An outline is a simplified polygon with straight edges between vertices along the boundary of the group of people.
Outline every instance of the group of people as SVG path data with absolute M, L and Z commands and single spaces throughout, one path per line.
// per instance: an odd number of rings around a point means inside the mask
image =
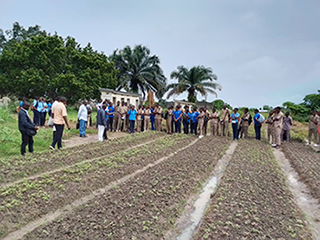
M 290 141 L 290 131 L 293 121 L 289 113 L 283 114 L 280 107 L 276 107 L 269 115 L 266 120 L 257 108 L 252 118 L 247 107 L 241 117 L 238 108 L 235 108 L 231 111 L 225 104 L 222 108 L 221 115 L 214 107 L 211 112 L 204 107 L 199 108 L 199 111 L 196 107 L 190 108 L 186 105 L 183 109 L 180 105 L 174 107 L 170 105 L 165 113 L 160 105 L 156 104 L 152 106 L 140 106 L 136 110 L 134 105 L 129 105 L 125 102 L 120 103 L 119 101 L 115 104 L 108 100 L 102 101 L 101 99 L 97 104 L 97 118 L 98 140 L 102 141 L 107 138 L 107 131 L 121 131 L 133 133 L 151 130 L 162 131 L 162 121 L 165 120 L 166 131 L 168 134 L 177 133 L 181 133 L 182 127 L 185 134 L 194 134 L 200 138 L 204 137 L 208 132 L 208 126 L 210 123 L 211 135 L 229 136 L 229 126 L 231 123 L 234 140 L 248 137 L 248 129 L 252 122 L 254 123 L 255 135 L 257 140 L 261 140 L 261 128 L 263 123 L 267 124 L 267 137 L 269 142 L 274 147 L 279 148 L 282 141 Z M 36 133 L 41 125 L 40 119 L 42 118 L 40 113 L 48 113 L 50 117 L 49 123 L 53 129 L 53 141 L 49 148 L 54 149 L 57 144 L 59 150 L 62 146 L 62 138 L 65 124 L 69 130 L 70 126 L 67 117 L 66 103 L 67 99 L 63 97 L 57 97 L 55 101 L 46 102 L 43 98 L 39 98 L 34 101 L 32 105 L 25 100 L 21 101 L 19 109 L 19 129 L 22 135 L 21 154 L 24 155 L 26 151 L 26 146 L 29 145 L 29 152 L 33 152 L 33 137 Z M 81 105 L 78 112 L 79 129 L 80 137 L 86 137 L 86 129 L 92 118 L 92 108 L 88 102 L 84 101 Z M 314 111 L 309 120 L 309 129 L 308 146 L 314 137 L 314 146 L 317 147 L 320 140 L 320 112 Z M 30 106 L 34 113 L 33 123 L 28 114 Z M 46 114 L 43 114 L 45 122 Z
M 140 106 L 136 110 L 134 105 L 129 105 L 125 102 L 118 101 L 115 106 L 111 101 L 107 100 L 104 101 L 100 100 L 97 105 L 97 117 L 98 139 L 100 142 L 107 138 L 107 131 L 112 131 L 117 132 L 122 131 L 127 132 L 134 133 L 136 128 L 136 132 L 148 131 L 149 129 L 154 130 L 161 131 L 161 127 L 162 115 L 163 111 L 161 107 L 157 104 L 151 107 L 147 106 L 146 107 Z
M 32 104 L 24 99 L 20 102 L 18 117 L 18 126 L 22 136 L 21 153 L 24 156 L 26 152 L 26 146 L 28 145 L 29 152 L 33 154 L 33 136 L 36 135 L 40 125 L 37 116 L 31 121 L 29 116 L 28 111 L 31 107 L 33 111 L 40 105 L 42 104 L 42 99 L 40 103 L 40 97 L 37 101 Z M 57 97 L 55 101 L 49 106 L 46 109 L 50 107 L 49 114 L 52 120 L 53 138 L 52 144 L 50 146 L 51 149 L 55 149 L 56 144 L 59 150 L 62 148 L 62 138 L 65 124 L 69 130 L 71 128 L 68 121 L 67 116 L 67 112 L 66 107 L 67 99 L 64 97 Z M 39 113 L 40 108 L 39 107 L 35 114 Z

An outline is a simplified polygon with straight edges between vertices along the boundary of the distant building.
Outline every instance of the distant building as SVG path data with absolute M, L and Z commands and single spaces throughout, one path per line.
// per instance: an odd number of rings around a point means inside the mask
M 117 91 L 110 89 L 102 88 L 100 89 L 101 95 L 101 99 L 103 100 L 107 99 L 111 101 L 114 105 L 115 103 L 116 105 L 117 101 L 123 102 L 127 102 L 129 106 L 130 104 L 135 106 L 137 108 L 142 101 L 141 100 L 141 95 L 139 94 L 131 93 L 127 92 Z
M 174 108 L 176 108 L 176 106 L 180 105 L 182 109 L 183 108 L 186 106 L 190 107 L 188 108 L 191 109 L 196 106 L 196 104 L 191 102 L 178 100 L 174 100 Z

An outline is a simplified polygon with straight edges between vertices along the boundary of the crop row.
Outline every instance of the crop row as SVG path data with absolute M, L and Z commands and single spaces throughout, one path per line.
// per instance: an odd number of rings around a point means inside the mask
M 309 188 L 311 195 L 318 200 L 320 204 L 320 155 L 314 151 L 309 147 L 302 144 L 298 142 L 290 142 L 290 144 L 283 144 L 283 151 L 286 157 L 290 162 L 291 166 L 298 172 L 300 178 L 306 185 Z
M 0 174 L 0 183 L 8 183 L 21 178 L 28 177 L 36 174 L 40 174 L 52 170 L 76 163 L 89 159 L 95 158 L 127 149 L 153 139 L 163 136 L 162 134 L 156 133 L 150 131 L 143 133 L 129 136 L 102 143 L 98 142 L 66 149 L 60 151 L 56 151 L 39 154 L 29 155 L 25 158 L 17 158 L 6 160 L 0 160 L 0 167 L 2 170 Z
M 193 146 L 178 153 L 155 166 L 148 171 L 138 174 L 135 179 L 131 179 L 88 202 L 86 206 L 74 210 L 74 212 L 47 225 L 42 226 L 28 234 L 24 239 L 161 239 L 167 230 L 174 226 L 175 221 L 180 214 L 190 196 L 195 192 L 208 177 L 218 161 L 223 154 L 229 142 L 224 138 L 204 138 L 195 143 Z
M 41 217 L 51 211 L 53 211 L 78 199 L 89 194 L 95 190 L 103 187 L 109 183 L 133 172 L 188 144 L 190 137 L 181 134 L 179 135 L 167 136 L 145 145 L 141 147 L 119 152 L 110 156 L 103 156 L 93 162 L 79 163 L 71 168 L 67 168 L 61 171 L 50 174 L 45 174 L 38 178 L 31 180 L 27 180 L 9 187 L 1 188 L 0 193 L 0 218 L 3 224 L 0 230 L 0 236 L 5 235 L 20 226 L 24 225 L 35 218 Z
M 194 238 L 195 239 L 312 239 L 305 222 L 304 217 L 294 202 L 291 194 L 286 185 L 285 178 L 279 167 L 271 149 L 264 143 L 256 141 L 241 141 L 232 157 L 217 191 L 212 198 L 210 206 Z

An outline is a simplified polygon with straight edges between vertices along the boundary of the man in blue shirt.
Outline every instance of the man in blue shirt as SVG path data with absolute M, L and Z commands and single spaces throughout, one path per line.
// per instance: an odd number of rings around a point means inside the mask
M 183 121 L 184 133 L 187 134 L 189 133 L 189 119 L 190 121 L 189 116 L 189 107 L 187 106 L 185 106 L 185 109 L 183 115 Z
M 150 118 L 151 124 L 151 129 L 154 130 L 155 130 L 155 119 L 154 110 L 154 106 L 152 106 L 150 110 L 151 112 Z
M 108 109 L 109 114 L 108 123 L 109 131 L 111 131 L 112 133 L 113 127 L 113 121 L 114 113 L 113 115 L 114 111 L 114 108 L 112 103 L 110 101 Z
M 233 135 L 233 140 L 237 140 L 238 138 L 238 129 L 239 125 L 240 115 L 238 112 L 238 108 L 235 108 L 232 114 L 230 115 L 232 123 Z
M 181 123 L 182 113 L 180 109 L 180 105 L 179 104 L 176 108 L 176 112 L 175 110 L 173 113 L 175 124 L 175 132 L 177 133 L 181 133 Z
M 254 114 L 255 112 L 254 119 L 254 126 L 256 138 L 257 140 L 261 140 L 261 128 L 262 124 L 259 122 L 260 114 L 258 109 L 255 109 Z

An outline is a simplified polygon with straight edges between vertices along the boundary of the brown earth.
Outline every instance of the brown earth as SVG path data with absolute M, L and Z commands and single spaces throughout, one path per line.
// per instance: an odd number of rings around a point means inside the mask
M 301 181 L 303 181 L 309 189 L 312 196 L 320 201 L 320 154 L 315 152 L 314 150 L 300 142 L 293 141 L 289 143 L 284 143 L 282 146 L 282 150 L 289 161 L 291 165 L 299 175 Z
M 138 149 L 133 149 L 126 151 L 122 151 L 112 156 L 104 156 L 90 163 L 86 163 L 80 164 L 72 168 L 67 169 L 32 180 L 18 184 L 8 188 L 1 189 L 1 195 L 0 199 L 2 211 L 0 211 L 0 217 L 2 225 L 0 236 L 3 236 L 34 219 L 42 216 L 63 206 L 71 203 L 77 199 L 89 194 L 93 191 L 100 188 L 153 162 L 186 145 L 190 142 L 190 137 L 183 135 L 174 135 L 159 139 Z
M 200 140 L 191 147 L 183 151 L 155 166 L 148 171 L 137 175 L 136 179 L 131 179 L 109 191 L 103 195 L 92 200 L 87 205 L 77 209 L 72 213 L 47 225 L 38 228 L 27 235 L 24 239 L 161 239 L 167 230 L 172 227 L 187 200 L 209 176 L 219 159 L 223 154 L 227 147 L 229 142 L 226 138 L 211 138 L 207 137 Z
M 86 160 L 91 159 L 110 154 L 136 146 L 145 142 L 153 140 L 166 135 L 162 134 L 149 132 L 136 135 L 128 135 L 127 137 L 100 142 L 89 143 L 85 145 L 76 146 L 59 151 L 55 151 L 32 155 L 25 158 L 23 157 L 16 157 L 4 163 L 5 162 L 0 163 L 1 170 L 0 174 L 0 184 L 12 182 L 12 181 L 37 174 L 40 174 L 52 170 L 77 163 Z
M 271 149 L 265 142 L 251 141 L 244 140 L 240 142 L 231 160 L 220 185 L 217 191 L 213 196 L 210 206 L 194 238 L 195 239 L 267 239 L 275 239 L 280 240 L 287 239 L 312 239 L 305 222 L 303 214 L 299 211 L 287 186 L 282 172 L 276 161 Z

